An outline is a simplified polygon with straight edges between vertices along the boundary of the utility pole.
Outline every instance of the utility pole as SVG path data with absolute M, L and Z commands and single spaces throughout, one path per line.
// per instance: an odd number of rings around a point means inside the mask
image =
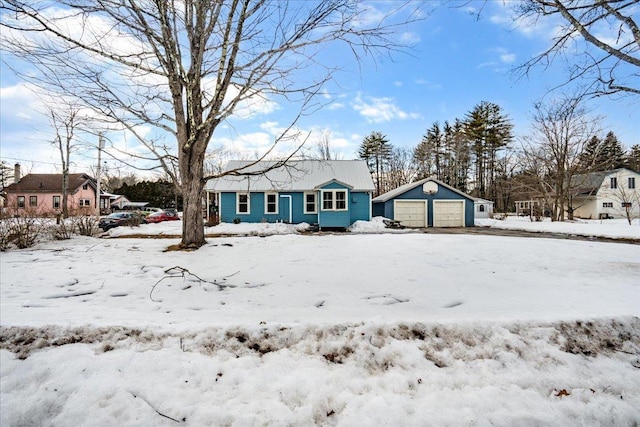
M 98 161 L 96 173 L 96 217 L 98 224 L 100 220 L 101 207 L 100 205 L 101 203 L 100 193 L 101 191 L 101 187 L 100 183 L 101 179 L 101 151 L 104 146 L 103 140 L 102 133 L 99 133 L 98 138 L 99 138 L 98 143 Z

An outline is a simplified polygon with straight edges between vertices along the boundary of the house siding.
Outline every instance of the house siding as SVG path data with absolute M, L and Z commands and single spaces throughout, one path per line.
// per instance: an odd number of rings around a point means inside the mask
M 15 213 L 19 215 L 21 211 L 25 211 L 33 212 L 38 215 L 50 215 L 62 212 L 62 192 L 56 192 L 47 193 L 23 191 L 25 192 L 8 193 L 6 196 L 6 207 L 9 209 L 15 209 Z M 95 191 L 91 186 L 86 190 L 80 189 L 74 193 L 67 194 L 68 200 L 68 206 L 69 210 L 74 211 L 90 212 L 95 209 Z M 25 208 L 18 208 L 18 197 L 24 197 L 25 201 Z M 37 207 L 30 206 L 30 197 L 37 196 Z M 60 197 L 60 207 L 55 209 L 53 203 L 54 197 Z M 89 206 L 80 206 L 80 200 L 90 200 Z
M 474 226 L 474 214 L 475 204 L 473 200 L 465 197 L 439 184 L 437 193 L 432 195 L 423 193 L 422 184 L 415 187 L 384 202 L 375 202 L 373 205 L 373 212 L 374 216 L 383 216 L 387 218 L 394 218 L 394 200 L 427 200 L 427 227 L 433 227 L 433 213 L 434 211 L 433 200 L 465 200 L 465 227 L 470 227 Z

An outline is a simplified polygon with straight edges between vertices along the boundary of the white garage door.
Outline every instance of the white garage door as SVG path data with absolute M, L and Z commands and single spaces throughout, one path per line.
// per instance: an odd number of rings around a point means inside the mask
M 401 222 L 402 225 L 409 227 L 426 227 L 426 201 L 420 201 L 394 200 L 394 219 Z
M 464 200 L 440 200 L 438 201 L 434 201 L 434 227 L 464 227 L 465 224 L 464 219 Z

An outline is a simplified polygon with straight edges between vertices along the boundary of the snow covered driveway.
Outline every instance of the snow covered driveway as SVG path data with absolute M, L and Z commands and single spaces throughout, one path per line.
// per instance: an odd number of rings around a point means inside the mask
M 163 252 L 172 239 L 77 239 L 43 244 L 33 249 L 3 253 L 0 258 L 1 425 L 292 425 L 629 425 L 640 421 L 640 246 L 597 242 L 465 235 L 411 234 L 324 235 L 215 238 L 197 252 Z

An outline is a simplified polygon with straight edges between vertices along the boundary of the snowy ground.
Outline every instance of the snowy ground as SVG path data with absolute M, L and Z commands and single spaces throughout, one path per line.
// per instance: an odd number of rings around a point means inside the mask
M 224 224 L 207 229 L 209 244 L 195 252 L 163 252 L 178 239 L 126 238 L 126 234 L 178 236 L 180 221 L 114 229 L 106 235 L 119 238 L 86 238 L 44 243 L 34 248 L 0 254 L 0 425 L 196 425 L 633 425 L 640 422 L 640 245 L 549 239 L 387 232 L 378 221 L 357 224 L 350 234 L 302 235 L 286 224 Z M 597 221 L 566 224 L 532 223 L 513 218 L 506 221 L 485 220 L 477 225 L 497 227 L 555 227 L 554 232 L 640 239 L 640 224 L 629 225 L 622 221 Z

